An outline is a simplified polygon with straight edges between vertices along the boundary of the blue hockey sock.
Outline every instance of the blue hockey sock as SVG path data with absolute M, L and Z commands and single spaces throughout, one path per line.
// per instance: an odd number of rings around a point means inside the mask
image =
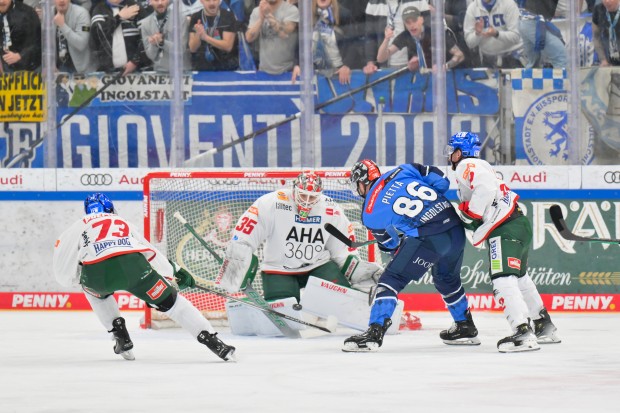
M 391 317 L 396 307 L 397 303 L 396 297 L 390 296 L 385 297 L 380 297 L 376 298 L 371 309 L 371 312 L 369 321 L 369 325 L 376 323 L 382 326 L 384 325 L 384 320 Z
M 466 319 L 465 313 L 468 309 L 468 303 L 467 298 L 464 294 L 461 299 L 454 303 L 447 305 L 449 311 L 451 315 L 455 322 L 462 321 Z

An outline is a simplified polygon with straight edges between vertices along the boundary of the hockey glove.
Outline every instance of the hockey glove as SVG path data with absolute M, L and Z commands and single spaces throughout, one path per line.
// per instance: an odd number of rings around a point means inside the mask
M 244 243 L 238 242 L 231 242 L 227 249 L 225 257 L 216 280 L 216 283 L 231 293 L 243 290 L 252 283 L 259 266 L 258 258 L 252 252 L 251 247 Z
M 469 201 L 467 201 L 459 204 L 460 217 L 462 221 L 465 228 L 474 231 L 482 224 L 482 217 L 476 214 L 469 210 Z
M 180 266 L 174 275 L 179 289 L 190 288 L 196 287 L 195 281 L 191 274 L 188 271 L 181 267 Z
M 381 251 L 393 254 L 400 244 L 401 236 L 393 225 L 390 225 L 383 231 L 372 230 L 372 233 L 379 243 L 378 242 L 378 246 Z
M 342 274 L 346 277 L 350 284 L 353 288 L 363 292 L 369 292 L 372 287 L 375 287 L 383 271 L 382 267 L 375 263 L 362 260 L 357 255 L 349 255 L 341 269 Z

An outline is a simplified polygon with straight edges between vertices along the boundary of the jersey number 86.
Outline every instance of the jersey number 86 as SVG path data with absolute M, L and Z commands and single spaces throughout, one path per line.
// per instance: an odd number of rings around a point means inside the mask
M 404 196 L 399 197 L 395 200 L 392 208 L 395 213 L 399 215 L 404 215 L 408 217 L 413 218 L 422 212 L 424 208 L 424 201 L 435 201 L 437 198 L 437 193 L 430 187 L 421 186 L 419 182 L 414 181 L 407 185 L 406 189 L 408 194 L 416 198 L 412 199 Z

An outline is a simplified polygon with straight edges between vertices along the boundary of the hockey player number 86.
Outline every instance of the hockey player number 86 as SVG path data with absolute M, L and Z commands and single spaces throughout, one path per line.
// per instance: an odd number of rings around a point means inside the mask
M 401 215 L 405 215 L 411 218 L 415 217 L 423 211 L 424 205 L 423 201 L 435 201 L 437 198 L 437 194 L 431 187 L 420 186 L 420 183 L 414 181 L 407 185 L 406 189 L 408 193 L 417 199 L 413 199 L 403 196 L 397 198 L 394 202 L 392 208 L 395 213 Z

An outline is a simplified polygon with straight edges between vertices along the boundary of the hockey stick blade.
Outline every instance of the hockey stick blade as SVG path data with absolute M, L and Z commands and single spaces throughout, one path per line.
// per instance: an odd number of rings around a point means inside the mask
M 324 226 L 325 230 L 337 239 L 346 245 L 351 248 L 358 248 L 373 244 L 377 242 L 376 240 L 371 240 L 363 242 L 357 242 L 353 241 L 331 224 L 327 222 Z
M 563 217 L 562 211 L 560 206 L 556 204 L 557 205 L 552 205 L 549 209 L 552 221 L 560 235 L 564 238 L 571 241 L 594 242 L 617 244 L 620 244 L 620 239 L 611 239 L 601 238 L 585 237 L 579 236 L 573 233 L 569 230 L 567 225 Z

